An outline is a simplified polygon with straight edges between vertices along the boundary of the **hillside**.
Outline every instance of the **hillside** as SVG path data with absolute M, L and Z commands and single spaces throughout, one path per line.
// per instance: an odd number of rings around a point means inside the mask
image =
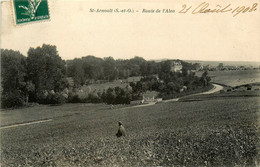
M 18 122 L 25 118 L 33 120 L 38 119 L 47 119 L 51 121 L 39 124 L 1 129 L 1 165 L 6 166 L 118 166 L 208 166 L 230 166 L 241 165 L 252 166 L 259 163 L 257 156 L 257 135 L 259 107 L 259 96 L 242 96 L 219 98 L 209 98 L 207 94 L 208 99 L 200 99 L 200 101 L 159 103 L 155 105 L 141 108 L 134 108 L 123 106 L 118 106 L 112 110 L 110 106 L 99 104 L 66 104 L 62 106 L 50 107 L 52 106 L 37 106 L 29 108 L 1 111 L 1 123 L 8 122 L 8 119 Z M 118 120 L 122 121 L 127 132 L 127 136 L 123 138 L 116 138 L 117 124 Z M 24 117 L 20 117 L 22 112 Z

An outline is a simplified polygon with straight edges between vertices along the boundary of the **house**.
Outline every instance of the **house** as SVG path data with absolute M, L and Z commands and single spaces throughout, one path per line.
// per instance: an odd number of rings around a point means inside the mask
M 224 66 L 223 69 L 226 70 L 236 70 L 237 68 L 238 67 L 234 66 L 226 65 L 228 66 Z
M 201 64 L 197 63 L 195 65 L 195 71 L 202 71 L 203 70 L 203 66 Z
M 125 82 L 127 83 L 134 82 L 135 83 L 140 81 L 141 79 L 141 77 L 137 76 L 135 77 L 131 77 L 127 78 Z
M 143 95 L 143 99 L 144 103 L 156 102 L 155 101 L 155 100 L 154 96 L 151 97 Z
M 180 92 L 184 92 L 187 91 L 187 86 L 183 86 L 180 90 Z
M 136 104 L 134 105 L 139 104 L 143 104 L 145 102 L 142 100 L 133 100 L 135 101 L 131 101 L 130 104 Z
M 182 72 L 182 65 L 180 61 L 172 61 L 171 64 L 171 71 L 174 72 Z
M 133 104 L 138 105 L 143 104 L 154 103 L 155 104 L 159 102 L 161 102 L 164 100 L 161 98 L 156 98 L 153 96 L 147 96 L 143 95 L 143 99 L 141 100 L 135 100 L 130 102 L 130 104 Z

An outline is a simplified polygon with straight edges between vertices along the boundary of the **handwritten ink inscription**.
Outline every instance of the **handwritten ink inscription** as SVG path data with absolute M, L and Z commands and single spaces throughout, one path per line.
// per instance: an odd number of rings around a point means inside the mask
M 193 6 L 187 6 L 186 4 L 182 5 L 182 9 L 178 12 L 184 14 L 190 12 L 193 14 L 208 13 L 225 13 L 230 12 L 233 16 L 234 17 L 238 15 L 239 14 L 244 13 L 248 13 L 256 11 L 257 9 L 258 4 L 256 3 L 255 3 L 250 6 L 236 6 L 235 8 L 231 7 L 231 4 L 225 5 L 226 6 L 218 5 L 214 6 L 216 7 L 210 7 L 210 4 L 206 2 L 204 2 L 193 8 Z
M 188 5 L 184 4 L 181 6 L 171 6 L 170 5 L 168 9 L 162 8 L 153 8 L 145 9 L 147 8 L 137 9 L 121 9 L 117 8 L 113 9 L 114 8 L 102 9 L 97 8 L 99 9 L 90 8 L 89 12 L 92 13 L 115 13 L 120 14 L 124 13 L 129 14 L 133 13 L 152 14 L 179 14 L 177 13 L 184 14 L 189 14 L 187 13 L 194 14 L 207 14 L 212 13 L 216 14 L 227 13 L 234 17 L 241 14 L 251 13 L 257 11 L 258 3 L 253 3 L 250 5 L 245 5 L 237 6 L 230 4 L 223 5 L 221 4 L 216 4 L 214 5 L 207 2 L 203 2 L 196 5 Z

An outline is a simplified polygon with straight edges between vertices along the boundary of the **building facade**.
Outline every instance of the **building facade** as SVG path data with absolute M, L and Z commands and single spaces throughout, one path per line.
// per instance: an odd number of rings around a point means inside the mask
M 179 61 L 172 61 L 171 67 L 171 71 L 174 72 L 182 72 L 182 67 L 183 69 L 181 62 Z

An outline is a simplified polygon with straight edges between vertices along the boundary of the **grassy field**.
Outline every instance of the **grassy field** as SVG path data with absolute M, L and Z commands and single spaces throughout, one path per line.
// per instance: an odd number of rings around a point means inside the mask
M 128 85 L 130 84 L 126 83 L 122 83 L 118 80 L 116 80 L 114 81 L 105 83 L 97 84 L 93 84 L 86 86 L 85 84 L 82 88 L 83 91 L 89 90 L 90 91 L 98 91 L 96 92 L 100 91 L 103 92 L 103 90 L 107 90 L 109 88 L 119 87 L 124 88 Z
M 257 158 L 257 145 L 259 133 L 258 121 L 260 104 L 258 95 L 235 95 L 231 93 L 219 98 L 214 95 L 209 95 L 196 97 L 199 101 L 186 101 L 162 103 L 147 107 L 133 108 L 121 105 L 111 109 L 110 106 L 102 104 L 67 104 L 60 106 L 39 106 L 0 112 L 7 119 L 12 119 L 7 116 L 13 113 L 18 117 L 21 113 L 25 112 L 30 119 L 34 119 L 33 113 L 42 117 L 54 120 L 41 124 L 5 129 L 1 129 L 1 166 L 120 166 L 236 166 L 255 166 L 260 162 Z M 116 138 L 117 124 L 119 120 L 123 122 L 127 132 L 127 136 L 122 138 Z
M 126 88 L 126 86 L 129 86 L 129 83 L 132 82 L 140 81 L 141 77 L 142 76 L 138 76 L 136 77 L 130 77 L 127 79 L 120 79 L 104 83 L 85 85 L 81 88 L 84 91 L 93 91 L 91 92 L 96 91 L 96 92 L 100 91 L 103 92 L 103 90 L 107 90 L 109 88 L 116 88 L 114 87 Z
M 244 85 L 250 83 L 260 82 L 260 70 L 234 70 L 230 71 L 209 71 L 208 73 L 210 77 L 211 75 L 212 81 L 213 82 L 223 84 L 230 86 L 235 86 Z M 197 72 L 196 74 L 197 76 L 201 76 L 203 72 Z

